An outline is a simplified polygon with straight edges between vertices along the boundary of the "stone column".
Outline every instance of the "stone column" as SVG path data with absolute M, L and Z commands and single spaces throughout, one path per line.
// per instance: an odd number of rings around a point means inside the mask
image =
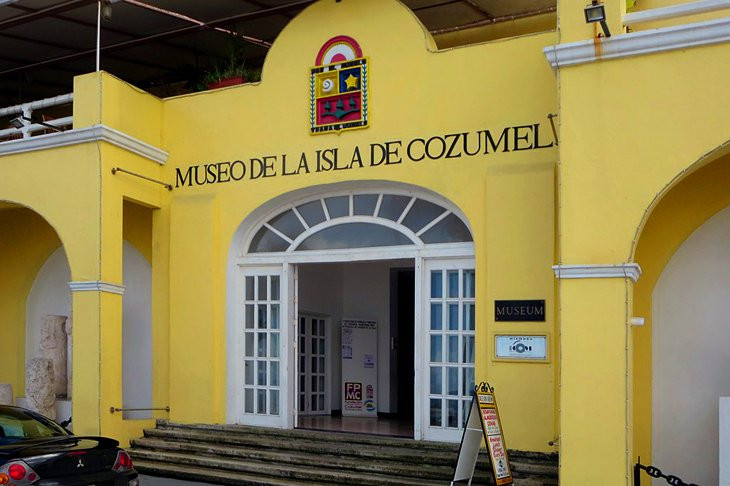
M 33 358 L 29 363 L 26 369 L 26 397 L 30 408 L 35 411 L 55 420 L 55 401 L 56 397 L 54 385 L 54 369 L 53 360 L 46 358 Z
M 0 383 L 0 405 L 14 405 L 12 385 L 10 384 Z
M 55 396 L 66 396 L 67 392 L 67 337 L 65 329 L 65 325 L 67 320 L 67 316 L 47 315 L 43 317 L 41 329 L 40 356 L 50 359 L 53 363 L 54 389 Z

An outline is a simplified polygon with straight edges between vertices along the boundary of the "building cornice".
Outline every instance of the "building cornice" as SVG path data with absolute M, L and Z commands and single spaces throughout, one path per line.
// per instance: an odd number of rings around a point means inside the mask
M 615 59 L 721 43 L 730 41 L 730 17 L 712 20 L 619 35 L 598 40 L 593 39 L 549 46 L 542 50 L 553 68 L 558 68 L 578 65 L 602 60 Z
M 561 279 L 605 278 L 630 278 L 636 283 L 641 275 L 641 267 L 636 263 L 621 263 L 619 264 L 570 264 L 554 265 L 553 268 L 556 278 Z
M 70 130 L 0 143 L 0 155 L 6 155 L 66 146 L 97 141 L 104 141 L 144 157 L 161 165 L 166 163 L 169 153 L 159 148 L 149 144 L 127 134 L 102 124 L 83 128 Z
M 122 295 L 125 293 L 125 286 L 103 281 L 76 281 L 68 283 L 69 287 L 72 292 L 92 291 L 99 292 L 104 292 Z

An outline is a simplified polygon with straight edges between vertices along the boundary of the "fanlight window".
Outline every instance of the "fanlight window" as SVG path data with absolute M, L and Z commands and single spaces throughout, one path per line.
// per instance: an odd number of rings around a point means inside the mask
M 261 253 L 401 246 L 421 246 L 425 244 L 472 242 L 470 231 L 460 217 L 444 207 L 429 201 L 406 195 L 368 193 L 332 196 L 309 201 L 292 207 L 280 213 L 263 224 L 252 240 L 249 249 L 249 253 Z

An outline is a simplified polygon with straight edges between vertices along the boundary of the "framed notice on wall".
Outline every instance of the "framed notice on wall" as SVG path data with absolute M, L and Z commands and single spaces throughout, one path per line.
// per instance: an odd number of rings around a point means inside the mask
M 377 416 L 377 372 L 377 346 L 378 342 L 377 321 L 365 319 L 343 319 L 341 324 L 342 332 L 341 336 L 342 356 L 342 416 L 360 416 L 373 417 Z
M 495 337 L 495 359 L 502 360 L 535 361 L 548 361 L 548 342 L 546 334 L 497 334 Z

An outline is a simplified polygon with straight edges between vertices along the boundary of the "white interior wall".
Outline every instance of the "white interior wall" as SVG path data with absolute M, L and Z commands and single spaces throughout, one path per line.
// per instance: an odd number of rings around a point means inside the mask
M 33 283 L 26 302 L 26 362 L 36 357 L 42 357 L 39 350 L 42 319 L 46 315 L 62 315 L 71 318 L 72 310 L 71 293 L 67 283 L 71 280 L 69 263 L 62 246 L 53 252 L 39 270 Z M 24 396 L 24 390 L 14 390 L 15 396 Z
M 341 330 L 340 325 L 342 318 L 370 319 L 378 321 L 378 412 L 394 413 L 398 410 L 396 396 L 391 400 L 390 388 L 391 372 L 390 274 L 390 269 L 413 266 L 412 260 L 389 260 L 387 261 L 363 262 L 340 264 L 308 264 L 299 266 L 299 309 L 324 314 L 331 316 L 332 333 L 330 342 L 331 362 L 331 395 L 333 408 L 337 409 L 340 402 L 341 391 Z
M 378 349 L 376 361 L 378 376 L 377 394 L 378 398 L 377 408 L 379 412 L 395 412 L 395 404 L 391 410 L 390 388 L 390 271 L 391 263 L 387 261 L 381 262 L 371 262 L 353 263 L 345 265 L 344 274 L 343 317 L 377 321 L 378 329 Z
M 330 330 L 328 348 L 329 364 L 330 368 L 328 388 L 330 392 L 330 401 L 332 409 L 336 410 L 340 409 L 341 379 L 341 371 L 340 367 L 341 359 L 341 330 L 340 323 L 342 318 L 343 272 L 343 264 L 309 264 L 299 266 L 298 272 L 299 290 L 299 310 L 313 312 L 330 316 Z
M 652 428 L 653 464 L 667 474 L 673 474 L 688 482 L 700 484 L 718 484 L 718 402 L 720 396 L 730 396 L 730 353 L 727 348 L 730 340 L 730 214 L 730 206 L 708 220 L 685 241 L 672 258 L 657 282 L 653 296 L 653 420 Z M 655 485 L 664 483 L 655 479 Z
M 122 366 L 123 408 L 152 408 L 152 334 L 151 311 L 151 266 L 144 256 L 131 244 L 124 240 L 123 247 L 123 283 L 125 290 L 123 297 L 123 321 L 122 338 L 123 360 Z M 153 412 L 124 412 L 124 419 L 151 418 Z

